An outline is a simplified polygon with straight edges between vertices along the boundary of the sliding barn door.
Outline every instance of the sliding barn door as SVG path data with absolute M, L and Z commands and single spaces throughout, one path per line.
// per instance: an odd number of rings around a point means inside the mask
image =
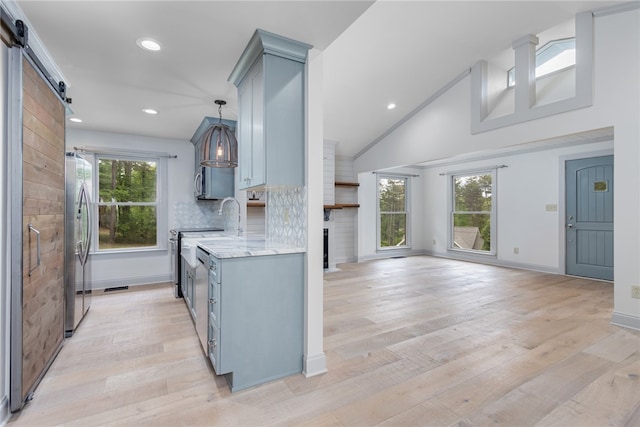
M 21 104 L 12 120 L 16 130 L 10 143 L 14 152 L 12 170 L 13 189 L 12 218 L 13 247 L 12 254 L 12 339 L 11 410 L 19 409 L 35 388 L 59 351 L 64 338 L 64 227 L 65 107 L 49 85 L 31 63 L 13 50 L 14 73 L 20 73 L 21 80 L 14 79 L 15 86 L 21 86 Z
M 47 83 L 27 61 L 23 60 L 23 353 L 23 390 L 31 389 L 56 353 L 64 337 L 64 196 L 65 108 Z M 38 236 L 40 244 L 38 249 Z

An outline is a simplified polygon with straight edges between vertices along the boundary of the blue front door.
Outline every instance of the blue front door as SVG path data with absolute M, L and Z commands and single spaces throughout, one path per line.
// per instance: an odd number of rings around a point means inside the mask
M 608 280 L 613 280 L 613 204 L 614 192 L 613 169 L 613 156 L 598 157 L 568 161 L 565 166 L 566 180 L 566 274 Z

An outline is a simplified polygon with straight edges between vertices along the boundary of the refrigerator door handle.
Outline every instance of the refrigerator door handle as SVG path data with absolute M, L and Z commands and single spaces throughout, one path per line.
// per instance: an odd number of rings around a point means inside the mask
M 32 224 L 28 224 L 29 234 L 29 270 L 28 275 L 31 276 L 33 272 L 40 266 L 41 262 L 41 254 L 40 237 L 40 233 Z M 31 265 L 31 232 L 34 232 L 36 235 L 36 266 L 32 268 Z
M 80 204 L 80 211 L 82 211 L 83 206 L 86 210 L 87 216 L 87 234 L 85 240 L 83 235 L 83 240 L 79 243 L 81 251 L 80 254 L 81 265 L 85 265 L 87 261 L 89 253 L 92 231 L 92 217 L 90 209 L 90 203 L 88 193 L 86 189 L 86 185 L 83 183 L 81 187 L 79 196 Z

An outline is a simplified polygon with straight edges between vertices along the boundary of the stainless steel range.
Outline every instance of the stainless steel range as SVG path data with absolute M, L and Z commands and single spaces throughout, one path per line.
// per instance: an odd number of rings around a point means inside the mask
M 169 239 L 171 254 L 172 278 L 175 285 L 174 293 L 176 298 L 182 298 L 181 283 L 181 278 L 182 274 L 181 267 L 181 261 L 183 254 L 195 260 L 196 246 L 195 242 L 199 239 L 214 236 L 224 230 L 217 228 L 179 228 L 177 229 L 171 229 Z

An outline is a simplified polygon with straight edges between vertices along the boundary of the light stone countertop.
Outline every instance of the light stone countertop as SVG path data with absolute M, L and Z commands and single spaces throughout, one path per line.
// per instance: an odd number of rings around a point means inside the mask
M 238 237 L 234 236 L 224 235 L 217 237 L 199 239 L 197 242 L 198 246 L 217 258 L 231 258 L 261 256 L 297 253 L 302 253 L 306 252 L 306 248 L 297 247 L 279 243 L 267 242 L 265 238 L 261 236 L 242 236 Z

